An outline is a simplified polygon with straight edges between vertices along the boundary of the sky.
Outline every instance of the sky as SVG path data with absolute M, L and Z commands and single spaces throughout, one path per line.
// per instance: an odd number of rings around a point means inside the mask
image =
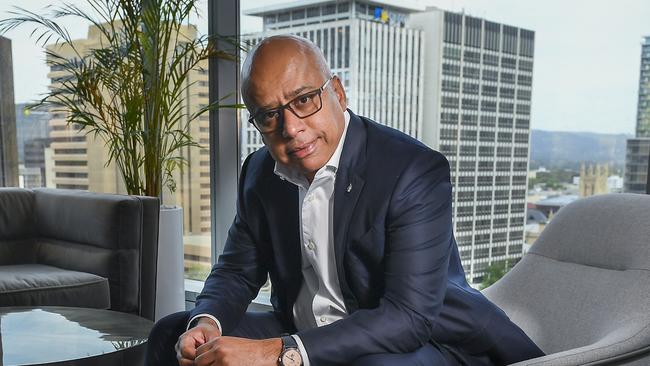
M 650 35 L 650 0 L 645 0 L 420 0 L 421 3 L 467 14 L 535 31 L 535 48 L 531 127 L 546 130 L 633 134 L 635 126 L 642 36 Z M 15 98 L 18 103 L 34 100 L 47 90 L 48 81 L 43 52 L 29 36 L 30 27 L 4 34 L 12 40 L 14 67 Z M 17 4 L 29 10 L 38 10 L 57 1 L 34 0 L 4 1 L 0 3 L 0 19 L 12 16 L 7 13 Z M 261 21 L 253 17 L 242 17 L 242 33 L 261 30 Z M 241 0 L 242 10 L 274 3 L 283 3 L 287 0 Z M 79 23 L 65 23 L 74 38 L 86 38 L 87 28 Z M 207 32 L 207 19 L 203 16 L 195 20 L 200 32 Z M 208 2 L 204 0 L 199 2 L 204 14 Z

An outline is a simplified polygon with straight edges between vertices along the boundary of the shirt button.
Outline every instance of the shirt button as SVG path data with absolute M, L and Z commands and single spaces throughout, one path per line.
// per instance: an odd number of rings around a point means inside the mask
M 308 202 L 312 202 L 313 200 L 313 194 L 312 194 L 308 196 L 307 199 Z
M 319 320 L 320 320 L 321 323 L 325 323 L 327 319 L 326 318 L 325 316 L 321 316 Z
M 311 240 L 308 244 L 308 249 L 313 250 L 314 250 L 315 246 L 314 242 L 312 241 Z

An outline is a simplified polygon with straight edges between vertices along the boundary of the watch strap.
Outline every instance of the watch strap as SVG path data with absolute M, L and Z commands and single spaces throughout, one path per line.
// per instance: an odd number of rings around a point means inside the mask
M 287 334 L 282 334 L 280 337 L 282 341 L 283 347 L 283 351 L 287 350 L 288 349 L 298 349 L 298 345 L 296 341 L 291 335 Z
M 282 351 L 278 359 L 278 365 L 282 366 L 284 365 L 283 360 L 284 355 L 288 352 L 293 350 L 294 352 L 298 352 L 298 356 L 299 356 L 301 360 L 300 365 L 303 365 L 297 341 L 289 334 L 281 334 L 280 336 L 282 343 Z

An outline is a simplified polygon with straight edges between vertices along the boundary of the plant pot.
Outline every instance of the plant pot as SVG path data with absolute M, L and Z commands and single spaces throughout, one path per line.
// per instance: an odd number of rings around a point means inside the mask
M 176 312 L 185 310 L 184 273 L 183 220 L 183 211 L 181 207 L 173 206 L 161 206 L 159 222 L 159 241 L 157 265 L 156 296 L 155 321 L 165 316 Z

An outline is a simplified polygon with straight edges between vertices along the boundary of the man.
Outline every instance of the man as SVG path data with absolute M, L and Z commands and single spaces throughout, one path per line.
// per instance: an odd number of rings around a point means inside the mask
M 467 285 L 452 232 L 449 166 L 445 158 L 412 138 L 348 111 L 343 84 L 330 71 L 320 50 L 308 40 L 290 35 L 266 38 L 248 55 L 242 70 L 242 94 L 253 123 L 262 134 L 265 147 L 247 157 L 240 177 L 237 213 L 224 250 L 208 279 L 193 311 L 174 314 L 160 321 L 151 332 L 147 357 L 149 365 L 220 365 L 493 365 L 508 364 L 544 354 L 503 312 Z M 273 313 L 245 313 L 269 274 L 273 285 L 272 301 Z

